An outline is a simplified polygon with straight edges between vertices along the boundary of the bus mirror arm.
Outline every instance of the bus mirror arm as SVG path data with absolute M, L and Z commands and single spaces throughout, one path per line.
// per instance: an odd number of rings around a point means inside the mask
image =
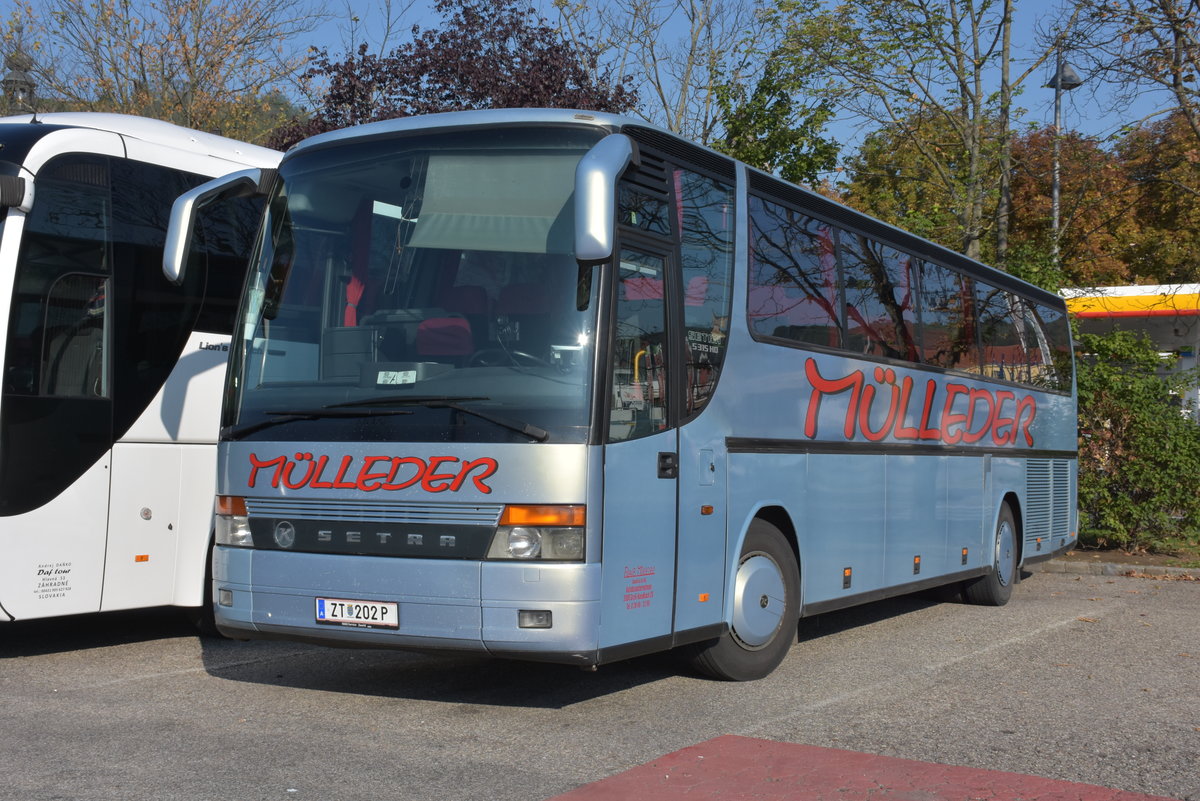
M 628 135 L 616 133 L 608 135 L 589 150 L 579 162 L 575 175 L 575 256 L 580 265 L 594 265 L 611 259 L 614 250 L 617 184 L 623 173 L 631 166 L 639 166 L 640 158 L 637 144 Z
M 276 174 L 276 170 L 252 168 L 220 177 L 200 185 L 180 195 L 173 204 L 163 252 L 163 273 L 167 280 L 176 285 L 182 284 L 195 225 L 195 219 L 202 208 L 214 202 L 230 198 L 260 196 L 265 194 Z

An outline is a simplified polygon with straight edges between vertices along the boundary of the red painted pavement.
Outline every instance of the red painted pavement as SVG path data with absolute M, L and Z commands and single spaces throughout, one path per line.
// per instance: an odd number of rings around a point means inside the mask
M 944 765 L 827 748 L 726 735 L 677 751 L 615 776 L 576 789 L 549 801 L 621 801 L 628 798 L 643 801 L 920 801 L 1171 801 L 1162 797 L 1120 791 L 1103 787 L 998 771 Z

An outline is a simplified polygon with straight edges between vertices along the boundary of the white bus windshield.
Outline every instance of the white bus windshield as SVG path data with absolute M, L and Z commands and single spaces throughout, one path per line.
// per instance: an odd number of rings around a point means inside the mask
M 543 127 L 386 137 L 301 151 L 285 161 L 271 199 L 235 345 L 225 436 L 236 439 L 261 437 L 326 441 L 347 440 L 580 442 L 586 440 L 590 409 L 598 282 L 573 259 L 573 193 L 575 165 L 601 135 L 594 131 Z

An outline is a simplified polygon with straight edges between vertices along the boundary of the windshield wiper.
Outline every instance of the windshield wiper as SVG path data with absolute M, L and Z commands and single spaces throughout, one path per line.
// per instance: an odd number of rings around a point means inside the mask
M 398 405 L 418 405 L 430 408 L 448 408 L 492 423 L 529 437 L 538 442 L 544 442 L 550 437 L 549 432 L 537 426 L 524 422 L 511 420 L 482 411 L 461 405 L 465 401 L 486 401 L 490 399 L 485 396 L 422 396 L 391 395 L 335 404 L 328 408 L 347 408 Z
M 268 419 L 240 427 L 227 427 L 221 431 L 223 438 L 237 439 L 255 432 L 278 425 L 303 420 L 316 420 L 326 418 L 354 418 L 414 414 L 407 410 L 345 409 L 337 408 L 338 404 L 318 409 L 306 410 L 274 410 L 265 412 L 265 414 L 277 416 L 275 419 Z

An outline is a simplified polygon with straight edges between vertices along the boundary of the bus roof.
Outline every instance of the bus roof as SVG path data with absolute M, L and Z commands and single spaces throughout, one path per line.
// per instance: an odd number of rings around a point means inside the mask
M 312 136 L 294 146 L 293 151 L 343 141 L 413 130 L 481 125 L 536 123 L 543 124 L 589 124 L 616 130 L 625 125 L 636 125 L 649 128 L 655 127 L 643 120 L 607 113 L 565 109 L 493 109 L 436 113 L 371 122 Z
M 0 124 L 43 125 L 59 127 L 84 128 L 111 132 L 126 137 L 187 151 L 200 151 L 207 155 L 237 163 L 269 168 L 277 165 L 280 155 L 277 151 L 218 135 L 190 129 L 164 121 L 130 115 L 93 112 L 51 112 L 0 117 Z

